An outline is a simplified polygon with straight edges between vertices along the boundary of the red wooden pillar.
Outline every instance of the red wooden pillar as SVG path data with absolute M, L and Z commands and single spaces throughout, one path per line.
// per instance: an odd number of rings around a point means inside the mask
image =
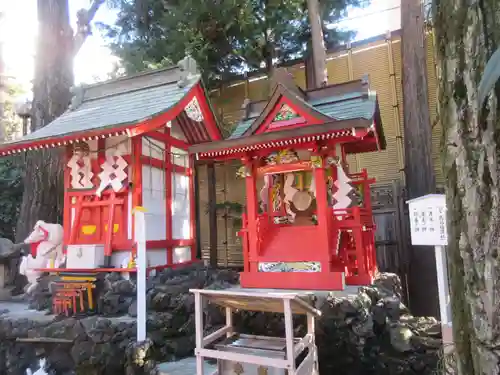
M 249 272 L 250 270 L 249 257 L 248 238 L 247 217 L 246 213 L 242 213 L 242 228 L 240 232 L 238 234 L 241 238 L 242 243 L 244 272 Z
M 370 285 L 372 281 L 371 276 L 368 271 L 367 258 L 368 254 L 367 250 L 367 245 L 364 240 L 363 232 L 363 228 L 361 224 L 361 213 L 359 207 L 353 207 L 353 214 L 355 225 L 352 229 L 353 237 L 354 235 L 357 275 L 351 277 L 351 280 L 348 280 L 348 284 L 355 285 Z
M 257 260 L 257 218 L 258 210 L 255 169 L 254 164 L 251 158 L 244 158 L 243 162 L 246 168 L 246 172 L 247 174 L 245 179 L 246 191 L 247 226 L 248 244 L 248 261 L 250 264 L 250 268 L 251 272 L 257 272 L 257 267 L 254 265 Z
M 131 211 L 138 206 L 142 206 L 142 163 L 141 159 L 142 153 L 142 137 L 138 136 L 131 139 L 132 153 L 132 164 L 131 168 L 132 180 L 131 178 L 132 186 L 132 206 L 128 209 Z M 132 239 L 134 246 L 132 247 L 133 255 L 135 255 L 136 248 L 135 243 L 135 221 L 133 217 L 129 216 L 132 221 L 131 223 L 132 231 Z M 127 214 L 128 217 L 128 211 Z
M 189 193 L 190 215 L 190 229 L 191 251 L 191 259 L 193 262 L 196 258 L 197 252 L 196 229 L 196 208 L 195 187 L 194 174 L 196 173 L 194 163 L 194 157 L 189 155 L 189 169 L 188 173 L 189 179 Z
M 318 220 L 318 241 L 319 245 L 317 250 L 320 254 L 323 272 L 329 272 L 331 268 L 331 256 L 329 236 L 329 231 L 330 211 L 328 207 L 327 194 L 326 175 L 324 167 L 324 161 L 322 157 L 319 153 L 315 153 L 312 155 L 321 157 L 321 166 L 314 168 L 313 172 L 315 177 L 316 189 L 317 218 Z

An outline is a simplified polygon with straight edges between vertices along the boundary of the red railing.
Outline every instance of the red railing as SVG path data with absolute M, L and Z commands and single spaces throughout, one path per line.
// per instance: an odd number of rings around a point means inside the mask
M 362 199 L 363 203 L 361 207 L 371 210 L 372 208 L 371 204 L 371 200 L 370 185 L 375 183 L 375 179 L 368 178 L 368 174 L 366 169 L 363 169 L 360 173 L 356 173 L 348 174 L 348 176 L 351 180 L 351 185 L 358 190 L 358 186 L 361 186 L 362 194 Z
M 350 229 L 356 227 L 361 227 L 374 228 L 375 226 L 373 219 L 373 214 L 371 209 L 364 208 L 356 206 L 355 207 L 343 209 L 332 209 L 333 217 L 337 218 L 337 225 L 339 225 L 341 229 Z

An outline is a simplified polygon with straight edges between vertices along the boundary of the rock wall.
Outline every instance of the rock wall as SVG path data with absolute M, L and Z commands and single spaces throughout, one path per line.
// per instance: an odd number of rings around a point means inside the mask
M 0 315 L 0 374 L 24 375 L 24 369 L 33 363 L 38 353 L 46 356 L 51 368 L 59 374 L 68 373 L 75 369 L 86 374 L 125 374 L 154 373 L 155 361 L 168 361 L 194 355 L 194 299 L 188 290 L 192 288 L 212 288 L 221 289 L 236 284 L 239 276 L 233 271 L 192 267 L 178 270 L 166 270 L 149 282 L 147 296 L 150 312 L 147 324 L 149 341 L 139 349 L 133 345 L 136 331 L 135 283 L 122 279 L 116 274 L 108 275 L 104 281 L 104 292 L 99 300 L 103 315 L 83 318 L 57 318 L 44 323 L 16 319 L 8 314 Z M 344 375 L 433 374 L 437 367 L 440 338 L 440 326 L 434 318 L 418 318 L 411 316 L 400 300 L 400 283 L 395 275 L 383 274 L 372 287 L 361 287 L 356 294 L 339 298 L 334 292 L 313 298 L 311 302 L 323 312 L 317 324 L 317 340 L 321 375 L 339 373 Z M 235 323 L 241 331 L 259 334 L 283 335 L 284 323 L 281 315 L 247 312 L 236 314 Z M 72 344 L 54 344 L 35 347 L 30 344 L 22 344 L 15 341 L 16 337 L 48 337 L 75 340 Z M 205 315 L 206 331 L 214 330 L 224 324 L 224 316 L 217 307 L 208 304 Z M 40 290 L 33 303 L 40 308 L 47 307 L 47 294 Z M 300 334 L 305 330 L 305 320 L 297 318 Z

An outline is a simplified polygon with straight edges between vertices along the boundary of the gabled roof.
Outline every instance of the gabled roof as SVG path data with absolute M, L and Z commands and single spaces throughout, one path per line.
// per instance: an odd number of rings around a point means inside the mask
M 9 151 L 18 151 L 33 145 L 55 146 L 59 141 L 75 139 L 79 137 L 102 136 L 113 134 L 122 134 L 134 135 L 133 128 L 150 121 L 174 109 L 181 113 L 188 103 L 188 99 L 196 95 L 199 106 L 205 106 L 207 114 L 213 124 L 217 123 L 207 100 L 199 74 L 193 74 L 192 67 L 190 71 L 176 67 L 156 70 L 112 80 L 103 83 L 81 86 L 73 89 L 73 99 L 67 111 L 46 126 L 18 140 L 0 145 L 0 153 L 4 154 Z M 213 139 L 221 139 L 219 131 L 217 127 L 215 136 L 206 136 L 202 141 L 209 141 Z M 187 126 L 199 126 L 205 128 L 206 124 L 202 121 L 198 124 L 192 123 L 186 116 Z M 204 128 L 199 134 L 208 134 Z
M 244 116 L 228 139 L 203 145 L 190 147 L 190 151 L 202 157 L 210 157 L 225 156 L 265 148 L 286 145 L 290 141 L 295 144 L 342 137 L 346 152 L 353 153 L 372 151 L 385 148 L 385 140 L 382 127 L 378 102 L 376 93 L 369 90 L 367 78 L 336 85 L 332 85 L 316 89 L 303 91 L 288 78 L 282 76 L 272 81 L 272 93 L 268 101 L 246 102 Z M 285 105 L 291 119 L 283 122 L 283 116 L 277 116 Z
M 285 96 L 293 100 L 312 115 L 324 121 L 348 120 L 353 119 L 361 119 L 372 120 L 376 115 L 378 103 L 376 93 L 368 90 L 368 83 L 364 80 L 356 80 L 344 84 L 328 86 L 323 88 L 306 91 L 302 98 L 292 94 L 290 90 L 281 85 L 277 85 L 269 101 L 263 101 L 248 103 L 246 114 L 229 137 L 229 139 L 233 139 L 253 134 L 277 103 L 280 97 Z

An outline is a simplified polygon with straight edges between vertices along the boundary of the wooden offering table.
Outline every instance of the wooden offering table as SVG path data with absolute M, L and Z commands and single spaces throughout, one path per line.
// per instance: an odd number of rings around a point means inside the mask
M 243 374 L 254 375 L 318 375 L 317 349 L 315 343 L 315 318 L 320 316 L 320 312 L 301 299 L 297 293 L 259 291 L 244 289 L 212 290 L 200 290 L 196 289 L 190 291 L 195 294 L 196 334 L 196 375 L 204 375 L 204 359 L 217 359 L 217 370 L 211 375 L 239 375 Z M 285 338 L 250 335 L 235 332 L 233 325 L 232 315 L 235 310 L 241 310 L 280 313 L 284 314 L 285 322 Z M 204 337 L 203 318 L 203 307 L 207 301 L 225 308 L 226 314 L 226 326 Z M 302 338 L 294 338 L 293 314 L 307 315 L 307 334 Z

